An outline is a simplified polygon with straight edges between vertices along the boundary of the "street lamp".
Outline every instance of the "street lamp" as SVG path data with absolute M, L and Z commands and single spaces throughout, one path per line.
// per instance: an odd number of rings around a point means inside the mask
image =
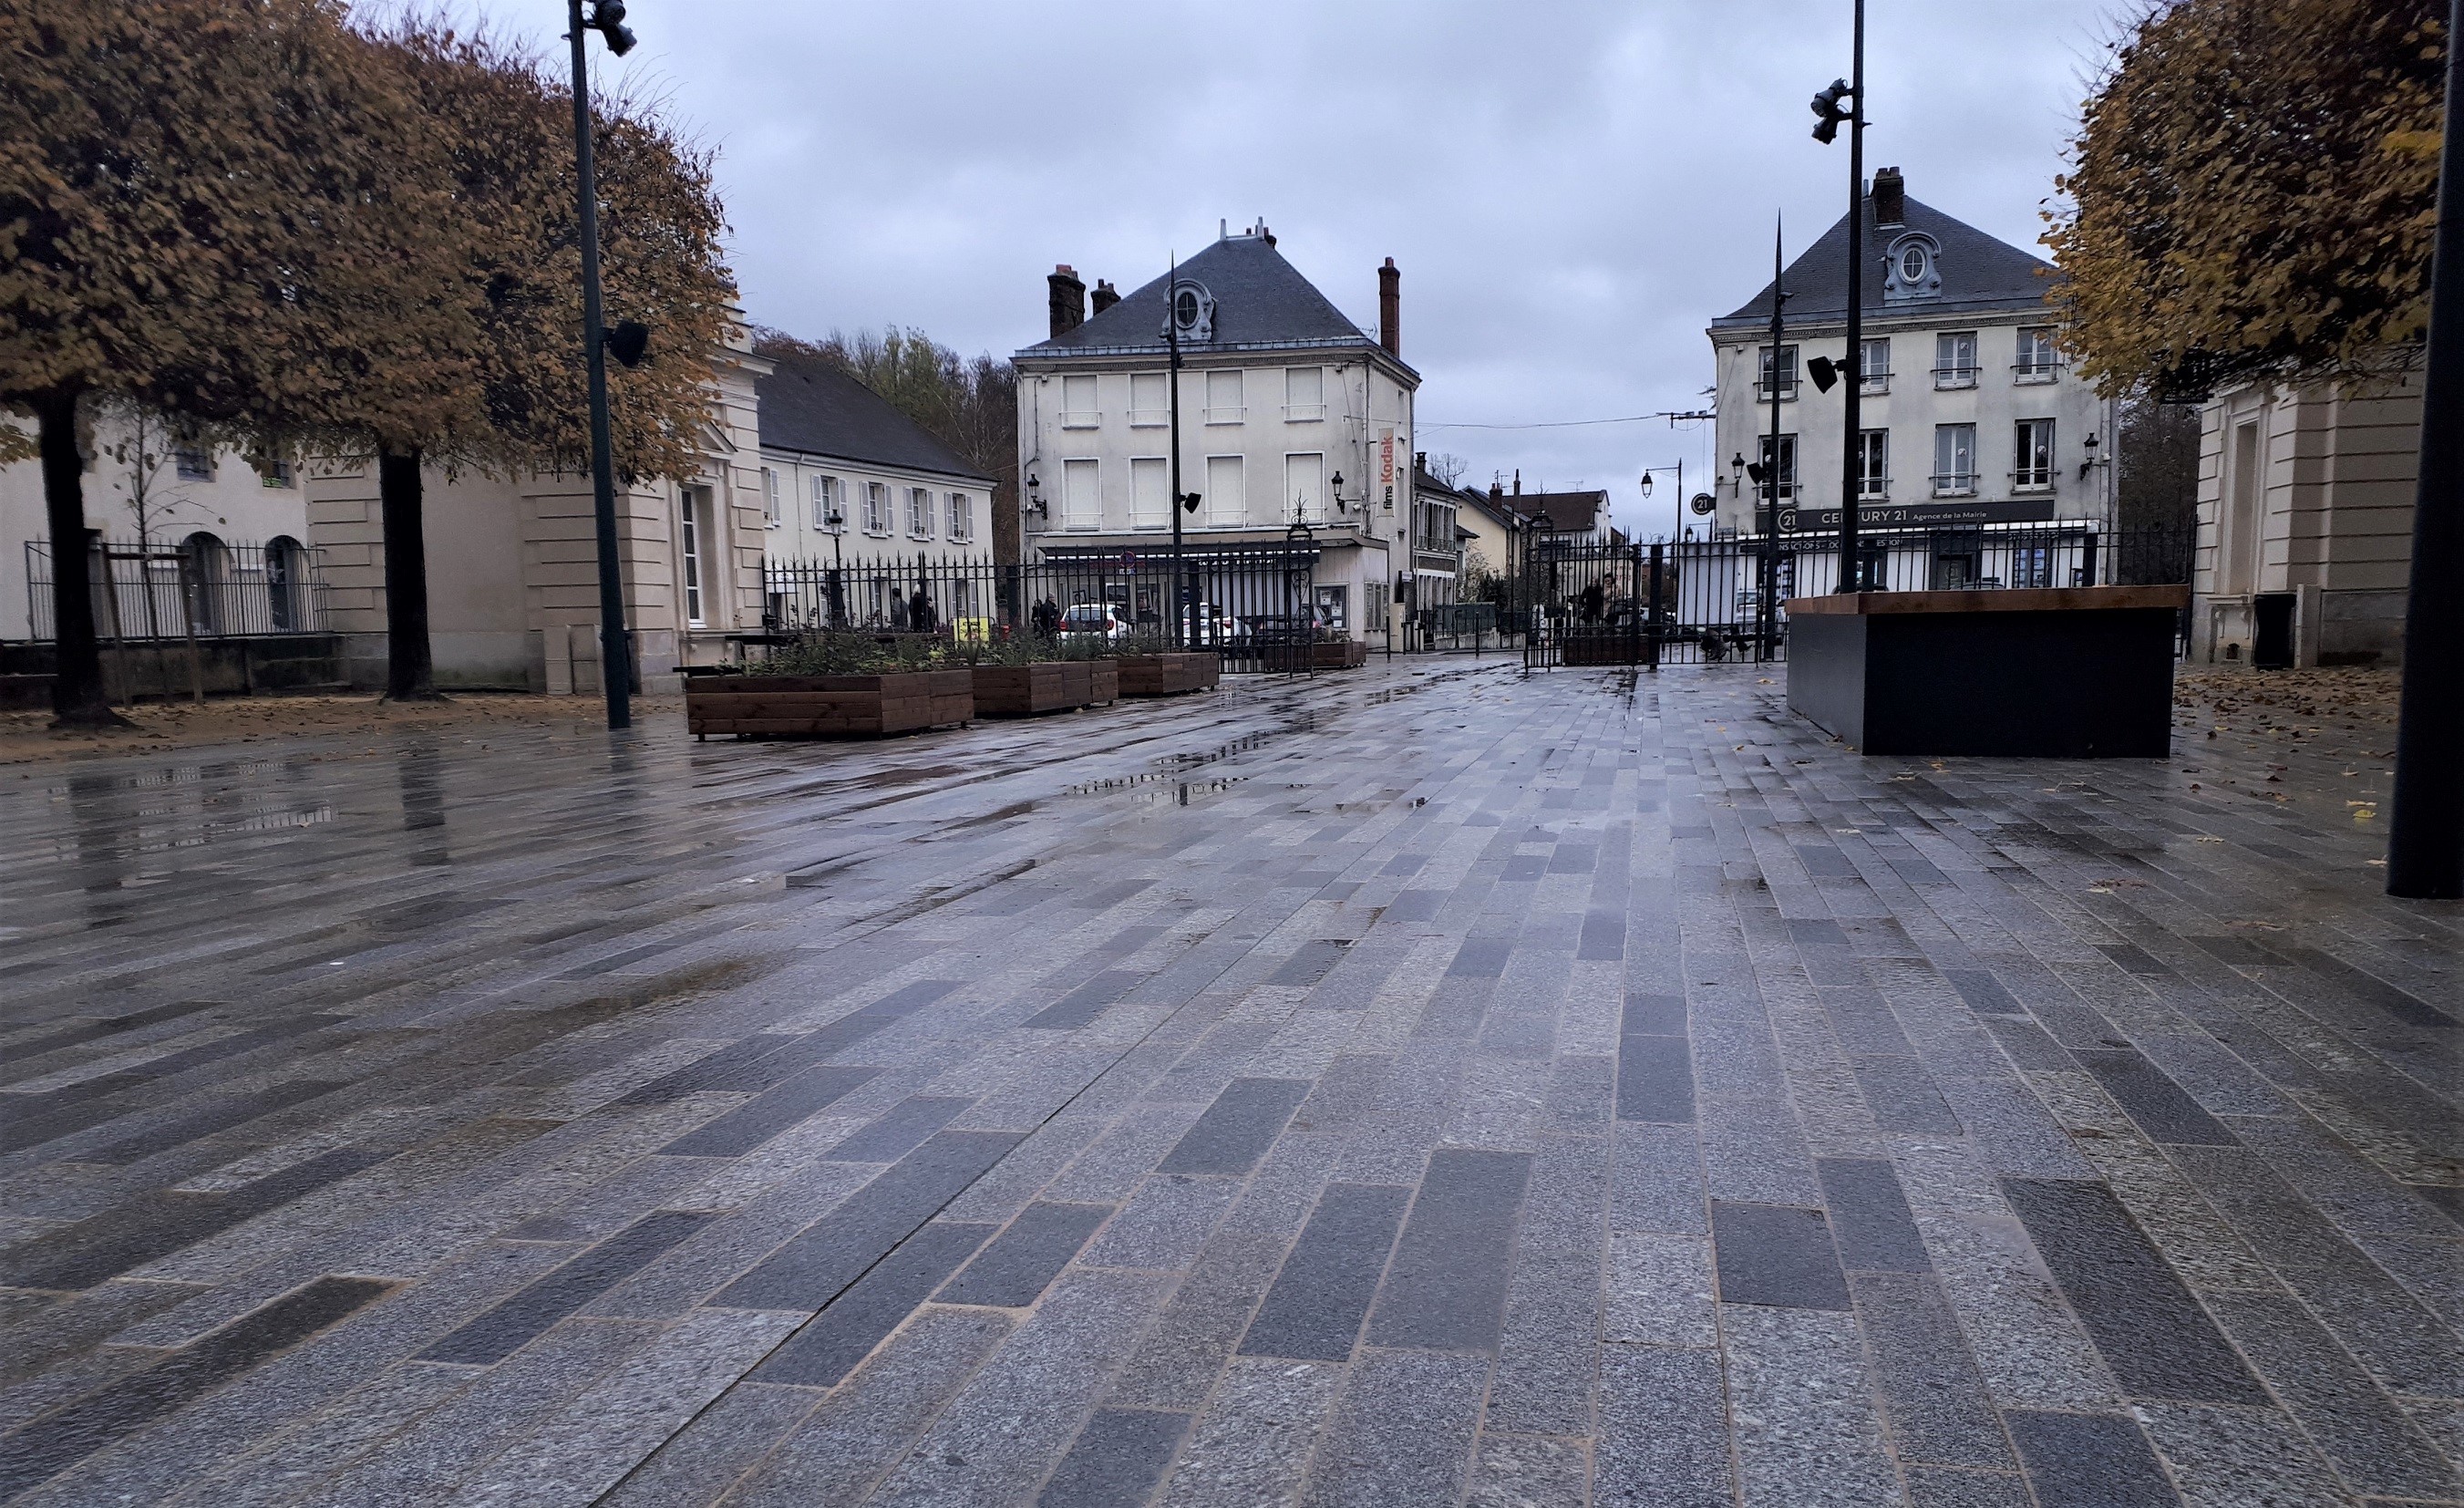
M 1853 592 L 1861 586 L 1859 565 L 1859 505 L 1861 481 L 1861 313 L 1864 246 L 1864 184 L 1862 167 L 1864 26 L 1865 0 L 1854 0 L 1852 78 L 1836 80 L 1815 96 L 1811 106 L 1818 121 L 1813 136 L 1827 145 L 1835 140 L 1840 123 L 1848 124 L 1850 141 L 1848 234 L 1841 504 L 1839 519 L 1839 572 L 1836 590 Z M 1829 383 L 1817 377 L 1817 387 L 1827 389 Z
M 594 512 L 601 616 L 601 675 L 609 730 L 628 728 L 631 660 L 626 625 L 615 506 L 606 364 L 610 337 L 604 327 L 592 122 L 587 83 L 585 31 L 600 31 L 611 55 L 621 56 L 636 45 L 634 33 L 623 24 L 627 10 L 621 0 L 594 0 L 586 19 L 580 0 L 567 0 L 572 68 L 583 306 L 583 337 L 587 373 Z M 648 340 L 648 328 L 628 323 L 619 329 L 627 366 L 638 361 Z
M 1676 481 L 1678 528 L 1671 535 L 1672 543 L 1682 535 L 1683 527 L 1683 515 L 1686 499 L 1683 477 L 1683 468 L 1682 459 L 1668 466 L 1645 467 L 1640 477 L 1640 493 L 1647 499 L 1652 494 L 1654 473 L 1661 471 L 1674 472 Z

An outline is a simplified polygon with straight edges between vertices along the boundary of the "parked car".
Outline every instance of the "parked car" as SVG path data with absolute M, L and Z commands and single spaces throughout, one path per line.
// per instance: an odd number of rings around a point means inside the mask
M 1107 603 L 1086 603 L 1069 606 L 1062 615 L 1058 631 L 1063 637 L 1100 637 L 1110 642 L 1127 638 L 1133 632 L 1133 627 L 1124 610 L 1118 605 Z

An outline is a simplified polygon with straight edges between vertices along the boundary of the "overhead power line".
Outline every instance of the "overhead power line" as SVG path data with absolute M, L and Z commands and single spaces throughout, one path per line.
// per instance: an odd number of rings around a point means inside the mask
M 1714 416 L 1711 410 L 1678 411 L 1664 410 L 1646 414 L 1572 421 L 1554 421 L 1524 423 L 1419 422 L 1416 428 L 1422 430 L 1462 429 L 1485 430 L 1529 430 L 1595 426 L 1639 422 L 1665 418 L 1674 423 L 1679 421 L 1708 420 Z

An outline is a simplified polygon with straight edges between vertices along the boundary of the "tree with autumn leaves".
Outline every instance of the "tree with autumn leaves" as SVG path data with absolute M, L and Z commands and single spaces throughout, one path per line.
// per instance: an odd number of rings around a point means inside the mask
M 88 424 L 98 403 L 139 403 L 218 440 L 377 461 L 385 506 L 392 694 L 428 695 L 424 552 L 418 527 L 423 461 L 501 474 L 580 466 L 587 445 L 570 98 L 518 50 L 417 24 L 368 35 L 332 0 L 0 0 L 0 403 L 34 417 L 55 555 L 56 712 L 64 723 L 107 723 L 88 578 L 71 565 L 86 534 L 81 490 Z M 708 410 L 708 351 L 717 343 L 734 290 L 717 253 L 722 222 L 706 157 L 684 146 L 652 114 L 618 104 L 600 121 L 602 218 L 610 309 L 652 327 L 652 358 L 612 384 L 617 460 L 630 477 L 675 476 L 691 465 Z
M 2047 236 L 2066 277 L 2052 296 L 2081 370 L 2109 390 L 2195 393 L 2236 381 L 2384 377 L 2426 330 L 2447 42 L 2444 0 L 2179 0 L 2153 7 L 2122 41 L 2084 113 L 2072 168 L 2057 184 L 2070 202 Z

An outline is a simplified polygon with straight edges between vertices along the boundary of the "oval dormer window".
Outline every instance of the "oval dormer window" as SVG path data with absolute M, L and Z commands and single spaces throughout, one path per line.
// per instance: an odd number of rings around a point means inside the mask
M 1909 284 L 1923 283 L 1926 271 L 1926 252 L 1922 245 L 1912 244 L 1905 247 L 1901 254 L 1900 266 L 1902 280 Z
M 1193 280 L 1182 280 L 1175 284 L 1169 306 L 1170 312 L 1168 325 L 1159 334 L 1168 334 L 1178 341 L 1207 343 L 1213 340 L 1213 319 L 1216 307 L 1211 293 L 1201 284 Z

